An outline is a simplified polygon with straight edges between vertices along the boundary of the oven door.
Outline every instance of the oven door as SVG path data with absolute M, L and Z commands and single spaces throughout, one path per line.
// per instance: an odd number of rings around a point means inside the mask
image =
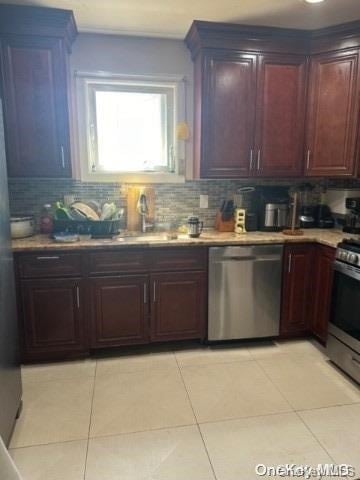
M 360 353 L 360 269 L 337 261 L 334 264 L 334 277 L 331 314 L 329 332 L 358 353 Z

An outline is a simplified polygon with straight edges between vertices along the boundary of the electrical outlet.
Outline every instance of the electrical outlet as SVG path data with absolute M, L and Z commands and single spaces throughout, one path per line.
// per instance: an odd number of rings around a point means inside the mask
M 201 209 L 207 209 L 208 207 L 208 195 L 200 195 L 200 205 L 199 205 Z

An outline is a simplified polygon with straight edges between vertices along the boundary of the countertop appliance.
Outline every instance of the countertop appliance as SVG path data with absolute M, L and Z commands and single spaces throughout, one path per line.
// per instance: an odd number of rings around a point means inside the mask
M 288 214 L 289 208 L 288 203 L 266 203 L 265 206 L 264 224 L 263 229 L 269 231 L 279 231 L 287 227 L 288 219 Z
M 327 353 L 330 359 L 360 384 L 360 319 L 359 315 L 360 309 L 360 239 L 345 240 L 339 244 L 336 253 L 336 259 L 334 263 L 334 279 L 332 297 L 331 315 L 329 326 L 329 333 L 327 347 Z
M 10 242 L 10 225 L 5 148 L 2 111 L 2 105 L 0 100 L 0 434 L 5 444 L 8 444 L 13 428 L 15 419 L 20 407 L 22 391 L 21 386 L 21 376 L 19 364 L 19 360 L 17 322 L 13 257 Z
M 245 246 L 211 247 L 209 251 L 209 306 L 208 340 L 213 341 L 279 336 L 283 245 L 259 245 L 257 246 Z
M 316 226 L 316 222 L 315 217 L 316 210 L 315 206 L 302 206 L 300 210 L 300 214 L 299 218 L 300 224 L 300 228 L 313 228 Z
M 316 226 L 321 229 L 334 228 L 335 223 L 334 218 L 330 209 L 328 205 L 323 204 L 319 204 L 316 208 Z
M 347 233 L 360 234 L 360 197 L 348 197 L 345 201 L 345 208 L 351 212 L 347 214 L 346 219 L 346 224 L 343 228 L 343 231 Z

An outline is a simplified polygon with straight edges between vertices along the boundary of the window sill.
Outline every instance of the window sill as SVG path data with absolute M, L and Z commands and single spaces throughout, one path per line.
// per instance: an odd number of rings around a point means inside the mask
M 141 173 L 133 173 L 113 174 L 109 174 L 82 172 L 81 181 L 86 182 L 113 183 L 140 183 L 144 184 L 161 183 L 185 183 L 185 176 L 173 173 L 161 173 L 157 172 Z

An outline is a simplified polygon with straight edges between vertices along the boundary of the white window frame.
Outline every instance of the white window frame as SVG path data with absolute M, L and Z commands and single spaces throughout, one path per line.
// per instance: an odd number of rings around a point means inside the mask
M 185 179 L 185 171 L 181 171 L 181 163 L 185 166 L 185 147 L 182 142 L 176 139 L 176 125 L 183 121 L 187 121 L 185 117 L 185 77 L 176 75 L 150 76 L 114 74 L 103 72 L 92 73 L 86 72 L 75 72 L 77 105 L 78 141 L 79 158 L 80 160 L 77 171 L 77 175 L 83 181 L 119 182 L 128 183 L 183 183 Z M 93 166 L 97 164 L 94 155 L 97 150 L 96 143 L 93 132 L 94 108 L 94 93 L 97 87 L 103 89 L 129 88 L 129 90 L 138 91 L 148 88 L 162 93 L 166 90 L 173 99 L 172 117 L 169 122 L 167 138 L 169 143 L 172 143 L 171 154 L 171 171 L 118 172 L 105 172 Z

